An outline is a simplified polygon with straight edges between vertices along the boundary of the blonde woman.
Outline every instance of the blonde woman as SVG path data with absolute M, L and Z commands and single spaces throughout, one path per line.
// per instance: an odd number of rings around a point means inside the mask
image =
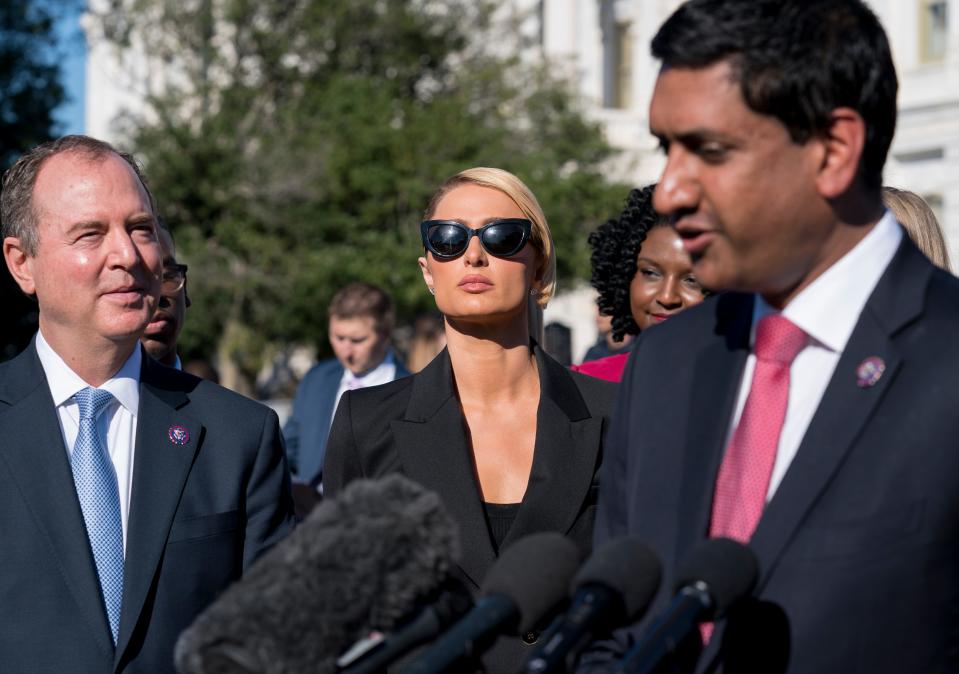
M 420 373 L 389 384 L 345 393 L 336 414 L 329 439 L 324 481 L 325 492 L 335 495 L 349 481 L 399 471 L 438 493 L 462 531 L 458 575 L 476 591 L 502 548 L 525 535 L 543 530 L 565 533 L 587 551 L 591 542 L 603 437 L 613 406 L 615 385 L 571 372 L 543 352 L 534 337 L 542 310 L 554 292 L 556 264 L 548 224 L 533 194 L 519 179 L 502 169 L 473 168 L 449 178 L 433 195 L 421 226 L 424 254 L 419 260 L 426 286 L 444 317 L 447 348 Z M 519 638 L 501 638 L 482 662 L 487 672 L 512 672 L 519 668 L 527 650 Z
M 925 255 L 938 267 L 951 272 L 948 251 L 942 230 L 934 213 L 922 197 L 910 191 L 887 186 L 882 187 L 882 197 L 885 205 L 903 226 L 908 236 Z

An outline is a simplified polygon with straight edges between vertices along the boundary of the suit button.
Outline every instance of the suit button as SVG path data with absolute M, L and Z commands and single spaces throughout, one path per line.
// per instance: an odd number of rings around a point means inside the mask
M 522 641 L 528 645 L 532 645 L 536 643 L 538 639 L 539 633 L 535 631 L 530 631 L 525 633 L 522 637 Z

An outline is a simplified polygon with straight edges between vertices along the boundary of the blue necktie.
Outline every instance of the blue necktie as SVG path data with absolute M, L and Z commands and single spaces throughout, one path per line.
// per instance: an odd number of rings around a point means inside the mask
M 122 599 L 124 558 L 121 517 L 116 474 L 108 453 L 97 431 L 96 422 L 99 415 L 114 398 L 108 391 L 87 387 L 73 396 L 79 407 L 80 416 L 79 429 L 71 458 L 73 476 L 95 563 L 114 643 L 117 641 Z

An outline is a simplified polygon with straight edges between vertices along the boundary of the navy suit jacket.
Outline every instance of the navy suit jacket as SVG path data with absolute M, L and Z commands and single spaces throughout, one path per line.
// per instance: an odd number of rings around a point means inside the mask
M 300 383 L 294 399 L 292 412 L 283 430 L 291 472 L 296 483 L 316 484 L 321 477 L 326 453 L 327 441 L 335 408 L 336 396 L 345 369 L 336 358 L 322 361 L 309 370 Z M 394 357 L 397 379 L 407 376 L 411 373 Z
M 0 365 L 0 608 L 0 672 L 70 672 L 74 674 L 135 673 L 152 674 L 173 673 L 173 646 L 180 632 L 260 555 L 292 528 L 292 502 L 277 417 L 271 410 L 214 384 L 143 358 L 119 638 L 114 650 L 94 563 L 53 401 L 33 344 L 18 357 Z M 183 446 L 170 441 L 167 431 L 176 424 L 187 429 L 190 438 Z
M 931 265 L 905 237 L 862 312 L 793 461 L 762 516 L 750 544 L 761 565 L 756 597 L 720 623 L 699 664 L 699 671 L 873 674 L 959 672 L 959 280 Z M 649 542 L 662 558 L 666 572 L 662 591 L 646 619 L 662 610 L 672 588 L 672 573 L 694 544 L 707 536 L 714 487 L 749 347 L 753 296 L 731 293 L 714 298 L 646 333 L 627 367 L 608 442 L 596 528 L 596 544 L 629 533 Z M 603 671 L 630 646 L 639 630 L 621 630 L 614 640 L 599 643 L 585 659 L 581 671 Z M 886 365 L 880 380 L 870 387 L 857 384 L 857 366 L 869 357 L 880 357 Z

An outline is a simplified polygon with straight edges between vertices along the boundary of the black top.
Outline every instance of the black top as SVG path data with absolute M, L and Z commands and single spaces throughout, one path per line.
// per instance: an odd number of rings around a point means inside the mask
M 492 543 L 497 554 L 498 555 L 503 542 L 506 538 L 519 510 L 521 503 L 514 503 L 504 504 L 483 502 L 484 512 Z

